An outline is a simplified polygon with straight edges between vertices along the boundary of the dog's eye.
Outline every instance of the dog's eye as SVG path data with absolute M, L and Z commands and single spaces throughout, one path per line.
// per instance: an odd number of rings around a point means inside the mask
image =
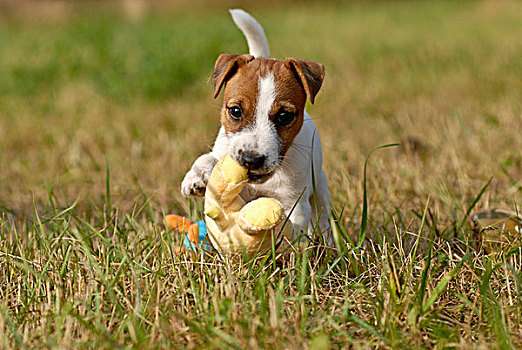
M 278 112 L 277 112 L 274 119 L 274 123 L 278 126 L 283 126 L 288 124 L 294 119 L 295 115 L 294 113 L 282 110 Z
M 228 112 L 231 118 L 236 120 L 240 120 L 242 117 L 242 112 L 241 108 L 237 106 L 233 106 L 228 108 Z

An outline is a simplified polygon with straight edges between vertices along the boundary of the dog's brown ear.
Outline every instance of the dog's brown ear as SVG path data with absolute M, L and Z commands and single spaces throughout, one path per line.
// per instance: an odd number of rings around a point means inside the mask
M 214 98 L 217 98 L 221 89 L 226 82 L 236 73 L 239 67 L 246 64 L 254 59 L 253 55 L 244 54 L 246 55 L 228 54 L 221 54 L 218 58 L 215 64 L 213 75 L 214 83 Z
M 320 88 L 322 84 L 325 74 L 325 69 L 323 65 L 319 63 L 311 61 L 298 59 L 294 58 L 287 58 L 285 61 L 285 65 L 292 70 L 300 82 L 307 96 L 311 103 L 314 103 L 314 99 Z

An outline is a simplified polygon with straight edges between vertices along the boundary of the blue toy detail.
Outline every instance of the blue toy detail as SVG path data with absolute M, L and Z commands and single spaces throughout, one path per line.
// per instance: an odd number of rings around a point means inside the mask
M 198 225 L 198 230 L 199 234 L 198 239 L 198 246 L 203 249 L 207 251 L 212 251 L 213 249 L 208 239 L 208 232 L 206 226 L 206 224 L 204 220 L 199 220 L 199 221 L 195 223 Z M 184 241 L 184 245 L 189 249 L 193 250 L 194 251 L 196 250 L 196 246 L 194 243 L 190 242 L 188 234 L 185 237 Z

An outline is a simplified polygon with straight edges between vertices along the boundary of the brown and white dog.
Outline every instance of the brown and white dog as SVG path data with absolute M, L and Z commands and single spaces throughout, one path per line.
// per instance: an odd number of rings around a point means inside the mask
M 296 236 L 302 232 L 311 233 L 316 222 L 324 235 L 328 231 L 329 223 L 330 195 L 328 190 L 326 176 L 322 168 L 322 149 L 316 126 L 305 110 L 306 99 L 313 103 L 323 81 L 325 70 L 323 64 L 294 58 L 283 60 L 270 59 L 267 39 L 261 26 L 245 11 L 236 9 L 230 11 L 234 21 L 246 37 L 250 51 L 249 55 L 221 54 L 217 60 L 214 70 L 214 99 L 224 89 L 224 101 L 221 113 L 221 127 L 212 151 L 199 157 L 185 177 L 181 186 L 184 196 L 200 196 L 204 194 L 209 175 L 217 161 L 227 153 L 249 170 L 249 183 L 241 194 L 245 200 L 249 201 L 259 197 L 272 197 L 280 201 L 295 229 Z M 314 195 L 313 178 L 315 181 L 316 199 Z M 326 241 L 332 242 L 329 236 Z

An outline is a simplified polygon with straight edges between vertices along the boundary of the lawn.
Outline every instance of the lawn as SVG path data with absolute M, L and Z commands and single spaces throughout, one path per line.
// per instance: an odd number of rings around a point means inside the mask
M 342 240 L 336 251 L 318 246 L 281 263 L 271 257 L 238 263 L 217 255 L 178 256 L 174 250 L 182 238 L 164 228 L 163 215 L 171 212 L 201 219 L 202 201 L 182 198 L 179 184 L 195 158 L 210 148 L 219 126 L 220 99 L 212 100 L 211 72 L 219 53 L 246 53 L 246 42 L 219 1 L 156 5 L 123 10 L 118 5 L 57 3 L 47 13 L 42 6 L 18 11 L 0 6 L 0 316 L 0 348 L 311 348 L 522 348 L 522 246 L 486 254 L 469 220 L 470 213 L 487 207 L 519 211 L 522 206 L 522 5 L 519 1 L 476 1 L 274 2 L 245 6 L 264 25 L 274 58 L 297 57 L 323 62 L 327 73 L 322 90 L 308 110 L 314 118 L 322 138 L 326 170 L 333 199 L 333 228 Z M 401 145 L 374 151 L 377 147 L 394 143 Z

